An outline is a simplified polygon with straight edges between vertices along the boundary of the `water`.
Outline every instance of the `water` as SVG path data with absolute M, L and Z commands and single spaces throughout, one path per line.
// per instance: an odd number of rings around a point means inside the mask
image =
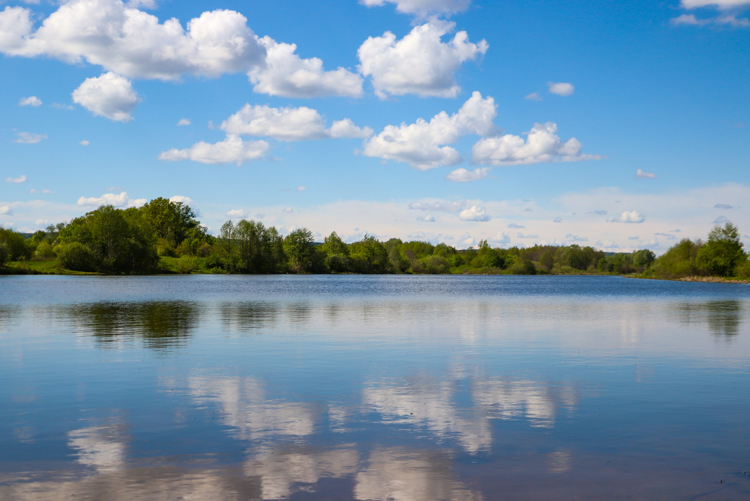
M 631 280 L 613 277 L 183 276 L 179 277 L 0 277 L 0 500 L 279 499 L 468 500 L 519 499 L 672 499 L 721 500 L 750 498 L 750 286 Z

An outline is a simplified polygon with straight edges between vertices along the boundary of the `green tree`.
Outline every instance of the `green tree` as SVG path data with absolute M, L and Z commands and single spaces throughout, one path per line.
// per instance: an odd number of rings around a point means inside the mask
M 164 239 L 173 248 L 177 248 L 187 237 L 201 235 L 205 233 L 200 227 L 195 214 L 191 208 L 181 202 L 173 202 L 167 199 L 160 197 L 150 201 L 139 209 L 145 220 L 152 230 L 157 239 Z
M 390 260 L 385 245 L 380 242 L 373 236 L 366 235 L 360 242 L 353 243 L 350 247 L 353 271 L 361 273 L 373 273 L 378 274 L 390 271 Z
M 301 228 L 291 232 L 284 240 L 283 249 L 289 260 L 289 266 L 292 271 L 298 272 L 305 272 L 310 271 L 313 263 L 313 257 L 314 251 L 313 244 L 314 242 L 311 231 L 305 228 Z
M 708 242 L 702 246 L 697 255 L 697 262 L 700 268 L 706 271 L 712 275 L 725 276 L 731 276 L 735 273 L 735 269 L 737 265 L 745 260 L 746 256 L 743 250 L 743 245 L 740 241 L 740 237 L 739 230 L 731 222 L 727 222 L 723 227 L 716 225 L 709 234 Z

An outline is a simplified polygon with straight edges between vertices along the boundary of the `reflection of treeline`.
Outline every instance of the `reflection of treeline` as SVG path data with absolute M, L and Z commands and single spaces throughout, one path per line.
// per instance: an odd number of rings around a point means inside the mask
M 459 250 L 443 243 L 437 245 L 418 241 L 404 242 L 396 237 L 382 243 L 371 235 L 348 245 L 334 231 L 321 243 L 316 243 L 309 229 L 297 229 L 286 236 L 258 221 L 225 222 L 216 238 L 208 234 L 187 205 L 158 197 L 140 208 L 117 209 L 111 206 L 104 206 L 66 224 L 51 226 L 25 240 L 21 234 L 8 230 L 0 230 L 0 265 L 9 260 L 58 260 L 61 267 L 68 270 L 113 273 L 193 272 L 224 273 L 355 273 L 370 274 L 393 273 L 435 274 L 452 273 L 531 274 L 625 274 L 642 273 L 646 276 L 660 278 L 677 278 L 690 275 L 749 276 L 750 268 L 736 229 L 731 223 L 712 229 L 707 242 L 683 240 L 657 259 L 652 251 L 645 249 L 630 253 L 606 253 L 591 247 L 538 245 L 528 248 L 493 248 L 484 240 L 475 248 Z

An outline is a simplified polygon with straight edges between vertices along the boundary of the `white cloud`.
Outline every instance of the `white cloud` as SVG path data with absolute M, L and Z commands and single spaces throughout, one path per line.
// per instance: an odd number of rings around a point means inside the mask
M 384 100 L 388 94 L 394 95 L 415 94 L 421 96 L 448 97 L 457 97 L 461 89 L 456 80 L 455 75 L 464 61 L 473 60 L 486 52 L 489 46 L 485 40 L 475 44 L 468 41 L 468 34 L 464 31 L 458 32 L 450 42 L 442 43 L 441 38 L 454 29 L 455 23 L 433 20 L 428 23 L 416 27 L 401 40 L 397 41 L 393 33 L 387 32 L 381 37 L 369 37 L 357 51 L 360 62 L 359 69 L 362 74 L 371 78 L 377 96 Z
M 460 212 L 458 216 L 460 220 L 467 221 L 484 222 L 488 221 L 492 218 L 488 215 L 487 215 L 484 207 L 473 206 Z
M 550 93 L 562 96 L 568 96 L 574 94 L 574 87 L 572 84 L 564 82 L 555 83 L 553 82 L 548 82 L 548 89 Z
M 209 164 L 235 163 L 239 166 L 244 162 L 262 158 L 270 147 L 266 141 L 244 141 L 237 135 L 228 135 L 223 141 L 216 143 L 199 142 L 189 148 L 180 150 L 172 149 L 161 153 L 157 159 L 169 161 L 188 160 Z
M 35 96 L 31 96 L 29 97 L 21 98 L 19 101 L 19 106 L 30 106 L 37 107 L 42 105 L 43 104 L 41 100 Z
M 190 120 L 186 118 L 183 118 L 179 120 L 176 125 L 179 126 L 187 126 L 191 125 L 191 121 Z
M 25 132 L 18 132 L 17 137 L 14 141 L 15 143 L 26 144 L 34 144 L 38 143 L 47 138 L 47 134 L 41 134 Z
M 176 195 L 169 198 L 170 201 L 176 203 L 181 203 L 185 205 L 190 205 L 194 203 L 194 201 L 190 198 L 185 196 L 177 195 Z
M 724 224 L 728 222 L 729 222 L 728 218 L 724 216 L 719 216 L 711 223 L 714 224 Z
M 226 215 L 230 217 L 231 218 L 236 218 L 243 219 L 249 216 L 248 212 L 242 209 L 235 209 L 227 212 Z
M 432 14 L 436 14 L 449 15 L 465 11 L 471 5 L 471 0 L 360 0 L 360 3 L 368 7 L 382 6 L 388 3 L 395 4 L 397 12 L 415 15 L 422 17 Z
M 130 199 L 126 192 L 123 191 L 119 194 L 107 193 L 99 197 L 92 197 L 88 198 L 84 197 L 80 197 L 77 202 L 77 206 L 92 206 L 99 207 L 103 205 L 111 205 L 117 207 L 139 207 L 145 204 L 148 200 L 144 199 Z
M 727 204 L 718 204 L 714 205 L 714 208 L 723 209 L 729 210 L 735 208 L 731 205 Z
M 625 211 L 619 216 L 612 219 L 612 222 L 627 223 L 643 223 L 645 220 L 644 216 L 636 211 Z
M 459 182 L 467 182 L 479 180 L 486 178 L 491 173 L 491 168 L 485 167 L 481 167 L 473 170 L 469 170 L 462 168 L 457 169 L 448 174 L 445 179 L 448 181 Z
M 554 218 L 553 222 L 556 223 L 562 223 L 563 221 L 561 217 L 557 217 L 555 218 Z
M 501 166 L 522 164 L 526 165 L 545 162 L 567 162 L 600 159 L 600 155 L 581 154 L 582 145 L 577 139 L 572 138 L 562 142 L 557 134 L 557 125 L 551 121 L 544 124 L 536 123 L 530 132 L 528 132 L 526 142 L 522 137 L 509 134 L 498 136 L 481 138 L 472 148 L 472 163 L 479 164 Z
M 695 15 L 691 14 L 683 14 L 675 18 L 671 19 L 671 24 L 676 26 L 683 25 L 701 26 L 709 23 L 711 21 L 702 19 L 697 19 Z
M 568 240 L 570 240 L 574 242 L 586 242 L 590 239 L 582 237 L 572 234 L 568 234 L 564 237 Z
M 709 6 L 715 7 L 721 9 L 728 9 L 746 6 L 750 6 L 750 0 L 682 0 L 680 5 L 684 8 L 691 9 Z
M 291 108 L 273 108 L 266 105 L 254 105 L 246 104 L 241 110 L 231 116 L 219 126 L 230 135 L 245 135 L 259 137 L 269 137 L 283 141 L 311 140 L 332 137 L 338 138 L 349 137 L 369 137 L 372 133 L 372 129 L 358 127 L 349 119 L 334 122 L 330 130 L 325 128 L 324 120 L 317 110 L 305 107 Z
M 318 58 L 301 59 L 295 52 L 298 47 L 294 44 L 279 43 L 267 36 L 257 40 L 265 50 L 267 55 L 264 65 L 255 66 L 249 70 L 247 74 L 255 92 L 269 95 L 298 98 L 307 98 L 319 96 L 336 96 L 359 97 L 363 94 L 362 85 L 363 81 L 362 77 L 343 68 L 327 72 L 323 68 L 323 62 Z
M 88 140 L 82 140 L 78 143 L 83 146 L 87 146 L 91 144 L 90 143 Z
M 295 191 L 299 192 L 307 190 L 305 186 L 297 186 L 295 189 Z
M 419 118 L 415 124 L 387 125 L 381 133 L 365 142 L 363 155 L 407 163 L 415 169 L 426 170 L 444 165 L 453 166 L 461 161 L 461 155 L 453 148 L 445 145 L 454 143 L 463 135 L 473 133 L 484 135 L 495 133 L 497 129 L 492 121 L 496 115 L 496 106 L 493 97 L 482 98 L 480 92 L 474 92 L 457 113 L 450 116 L 444 111 L 436 115 L 428 122 Z
M 428 222 L 435 222 L 435 217 L 429 214 L 425 214 L 427 215 L 418 216 L 417 219 L 416 217 L 417 221 Z
M 615 242 L 615 241 L 611 239 L 607 239 L 605 240 L 601 240 L 597 241 L 594 245 L 595 248 L 607 250 L 618 249 L 619 247 Z
M 524 98 L 524 99 L 536 101 L 543 101 L 542 97 L 536 92 L 533 93 L 529 94 Z
M 10 206 L 0 206 L 0 215 L 13 215 L 13 212 Z
M 6 182 L 13 183 L 22 183 L 27 181 L 27 179 L 26 175 L 22 175 L 18 177 L 9 177 L 5 179 Z
M 508 245 L 511 243 L 511 239 L 509 235 L 505 234 L 503 231 L 494 236 L 488 239 L 489 242 L 498 245 Z
M 55 103 L 51 104 L 51 107 L 58 109 L 69 110 L 75 110 L 74 106 L 67 104 L 66 104 Z
M 654 233 L 655 236 L 662 236 L 666 238 L 668 240 L 676 240 L 677 238 L 675 235 L 667 233 L 660 232 L 658 233 Z
M 529 234 L 525 235 L 519 232 L 517 234 L 517 238 L 522 239 L 532 239 L 539 238 L 539 236 L 535 234 Z
M 657 175 L 653 173 L 647 172 L 639 168 L 636 172 L 635 177 L 640 178 L 653 179 L 657 177 Z
M 259 44 L 256 36 L 246 24 L 247 19 L 237 12 L 226 10 L 207 11 L 187 23 L 186 31 L 175 17 L 160 24 L 157 17 L 127 5 L 119 0 L 73 0 L 64 3 L 33 32 L 34 13 L 22 7 L 8 7 L 0 13 L 0 52 L 13 56 L 51 56 L 73 65 L 85 61 L 130 78 L 177 80 L 184 74 L 214 77 L 227 73 L 245 71 L 265 61 L 265 49 Z
M 282 212 L 291 213 L 295 212 L 292 207 L 287 207 L 282 210 L 284 211 Z
M 129 80 L 111 72 L 107 72 L 98 77 L 88 78 L 71 94 L 74 102 L 81 105 L 96 115 L 105 117 L 113 121 L 128 122 L 133 118 L 130 114 L 142 100 L 134 90 Z
M 517 223 L 510 223 L 507 227 L 510 229 L 525 229 L 525 226 L 516 224 Z
M 434 202 L 413 202 L 409 204 L 409 208 L 412 209 L 427 211 L 452 212 L 460 212 L 467 206 L 466 201 L 455 201 L 451 202 L 445 201 L 436 201 Z

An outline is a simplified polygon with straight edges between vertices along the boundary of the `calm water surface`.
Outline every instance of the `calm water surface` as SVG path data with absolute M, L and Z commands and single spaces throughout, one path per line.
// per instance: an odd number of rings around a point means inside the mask
M 0 500 L 145 500 L 356 499 L 360 500 L 633 499 L 750 500 L 750 286 L 630 280 L 612 277 L 188 276 L 176 277 L 0 277 Z

